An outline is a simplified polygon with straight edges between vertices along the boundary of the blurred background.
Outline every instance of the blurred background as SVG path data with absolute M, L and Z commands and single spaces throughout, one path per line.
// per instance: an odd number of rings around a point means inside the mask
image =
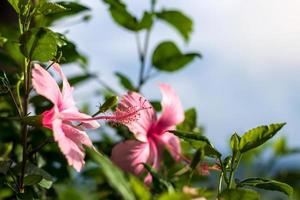
M 156 22 L 150 41 L 150 53 L 161 40 L 170 39 L 175 40 L 181 49 L 201 52 L 203 58 L 197 60 L 173 76 L 164 72 L 148 82 L 142 90 L 143 94 L 150 99 L 160 99 L 160 93 L 157 86 L 157 82 L 165 82 L 171 84 L 179 94 L 185 108 L 196 107 L 198 114 L 198 120 L 205 128 L 206 134 L 215 145 L 224 151 L 228 151 L 228 142 L 223 138 L 228 138 L 234 132 L 242 133 L 251 128 L 259 125 L 280 122 L 288 122 L 280 135 L 286 135 L 291 147 L 299 146 L 300 135 L 298 132 L 300 124 L 300 95 L 299 91 L 300 79 L 300 14 L 300 2 L 292 0 L 283 1 L 279 0 L 222 0 L 187 0 L 183 1 L 169 0 L 158 0 L 156 9 L 169 8 L 178 8 L 192 18 L 194 23 L 194 29 L 189 43 L 185 43 L 178 34 L 162 22 Z M 65 32 L 69 38 L 77 43 L 80 50 L 89 57 L 90 71 L 99 74 L 100 78 L 113 88 L 121 93 L 125 92 L 120 87 L 117 79 L 114 75 L 114 71 L 121 71 L 133 80 L 138 80 L 138 71 L 139 65 L 135 38 L 133 34 L 124 29 L 120 29 L 112 20 L 105 4 L 100 1 L 88 0 L 80 2 L 91 8 L 91 20 L 87 23 L 79 23 L 73 18 L 56 24 L 55 29 L 60 32 Z M 90 101 L 99 84 L 95 81 L 88 83 L 76 88 L 76 101 L 81 102 Z M 139 17 L 143 16 L 142 12 L 150 6 L 148 1 L 125 0 L 128 9 Z M 78 72 L 71 66 L 64 69 L 70 74 Z M 93 103 L 96 109 L 99 99 L 93 98 Z M 94 38 L 99 38 L 96 42 Z M 76 68 L 79 72 L 81 68 Z

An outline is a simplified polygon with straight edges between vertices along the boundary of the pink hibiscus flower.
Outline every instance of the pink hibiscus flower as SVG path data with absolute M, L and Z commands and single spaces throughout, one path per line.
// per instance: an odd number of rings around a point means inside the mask
M 44 127 L 48 128 L 53 130 L 54 138 L 58 144 L 60 149 L 66 158 L 69 165 L 74 167 L 79 172 L 84 164 L 84 155 L 85 157 L 83 146 L 84 145 L 88 147 L 93 147 L 92 143 L 86 132 L 79 127 L 73 125 L 71 121 L 67 118 L 91 118 L 90 116 L 80 112 L 75 105 L 75 102 L 72 95 L 73 90 L 58 64 L 54 64 L 52 67 L 54 68 L 55 72 L 59 74 L 63 81 L 62 92 L 56 82 L 50 74 L 38 64 L 35 64 L 32 73 L 32 83 L 34 88 L 38 94 L 44 96 L 53 103 L 53 107 L 49 110 L 42 113 L 42 123 Z M 94 129 L 100 126 L 95 120 L 87 122 L 83 122 L 82 127 Z
M 164 148 L 168 149 L 170 153 L 177 162 L 180 158 L 181 152 L 180 141 L 176 136 L 166 131 L 176 128 L 174 127 L 184 120 L 184 112 L 181 104 L 179 98 L 171 87 L 165 84 L 160 84 L 160 88 L 162 93 L 162 114 L 158 120 L 154 110 L 149 102 L 144 97 L 137 93 L 131 92 L 124 96 L 120 103 L 119 107 L 133 107 L 139 104 L 142 98 L 143 99 L 145 106 L 152 109 L 146 109 L 139 112 L 139 118 L 134 122 L 126 125 L 134 135 L 137 140 L 129 140 L 119 143 L 113 148 L 111 158 L 113 162 L 125 171 L 136 175 L 140 175 L 145 171 L 144 166 L 140 163 L 146 163 L 150 165 L 155 169 L 159 169 L 162 153 Z M 146 184 L 150 184 L 152 181 L 152 177 L 149 173 L 144 180 Z
M 139 102 L 134 106 L 126 106 L 128 107 L 121 106 L 117 108 L 116 112 L 109 116 L 98 116 L 93 118 L 90 116 L 80 112 L 76 106 L 72 94 L 73 90 L 58 64 L 52 66 L 59 75 L 63 81 L 62 92 L 53 77 L 43 68 L 39 65 L 35 63 L 32 73 L 32 81 L 33 87 L 39 95 L 41 95 L 45 97 L 53 103 L 53 108 L 42 113 L 42 122 L 43 126 L 52 130 L 54 135 L 54 140 L 57 142 L 60 149 L 66 158 L 69 165 L 74 167 L 77 172 L 81 170 L 84 164 L 84 150 L 83 145 L 93 148 L 92 142 L 82 127 L 92 129 L 98 128 L 100 126 L 96 120 L 107 120 L 128 125 L 138 119 L 138 112 L 145 109 L 143 102 Z M 72 124 L 74 122 L 81 122 L 80 126 Z

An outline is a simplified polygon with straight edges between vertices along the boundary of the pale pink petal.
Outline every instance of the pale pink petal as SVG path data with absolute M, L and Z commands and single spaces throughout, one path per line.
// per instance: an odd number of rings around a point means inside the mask
M 162 94 L 162 103 L 161 101 L 162 109 L 162 115 L 161 115 L 155 128 L 155 130 L 157 134 L 161 134 L 163 133 L 174 126 L 180 123 L 184 120 L 184 111 L 181 104 L 180 100 L 178 96 L 175 92 L 169 85 L 165 84 L 159 84 Z
M 152 160 L 150 151 L 150 147 L 149 143 L 146 143 L 135 140 L 128 140 L 120 143 L 115 146 L 112 151 L 111 160 L 118 166 L 125 171 L 131 173 L 135 175 L 140 175 L 144 170 L 144 166 L 140 163 L 146 163 L 149 161 L 147 160 Z
M 59 143 L 58 144 L 60 149 L 66 158 L 68 162 L 69 165 L 74 167 L 75 170 L 79 172 L 82 168 L 85 162 L 84 161 L 84 154 L 83 149 L 79 146 L 71 139 L 66 136 L 64 131 L 62 121 L 58 119 L 57 119 L 53 121 L 52 126 L 53 124 L 52 130 L 53 128 L 54 140 Z
M 95 129 L 100 127 L 100 125 L 96 120 L 84 121 L 86 120 L 82 121 L 84 119 L 88 119 L 92 118 L 92 117 L 86 114 L 80 112 L 76 109 L 66 109 L 68 110 L 64 110 L 60 113 L 60 117 L 65 121 L 72 121 L 81 122 L 83 127 L 90 129 Z
M 134 135 L 137 140 L 144 142 L 148 141 L 147 140 L 147 134 L 155 123 L 156 121 L 156 115 L 153 108 L 149 102 L 144 97 L 139 94 L 135 92 L 128 92 L 128 94 L 124 95 L 117 108 L 117 112 L 129 112 L 142 106 L 147 109 L 142 110 L 137 113 L 137 119 L 133 122 L 125 123 L 126 125 Z
M 65 134 L 65 136 L 73 141 L 74 141 L 75 144 L 82 149 L 81 146 L 84 145 L 88 147 L 93 147 L 92 141 L 90 139 L 86 133 L 86 132 L 81 130 L 77 127 L 71 126 L 73 125 L 63 124 L 62 127 L 63 131 Z
M 150 139 L 149 141 L 150 149 L 150 160 L 149 158 L 148 163 L 153 169 L 158 170 L 160 167 L 161 158 L 162 154 L 161 148 L 159 148 L 154 140 Z M 149 173 L 147 173 L 146 177 L 144 179 L 144 183 L 149 186 L 152 182 L 152 175 Z
M 65 109 L 76 106 L 75 105 L 75 102 L 72 95 L 73 91 L 73 87 L 71 87 L 66 77 L 60 67 L 59 64 L 56 63 L 52 65 L 53 69 L 58 73 L 61 78 L 63 82 L 62 94 L 63 104 L 62 103 L 63 108 L 61 109 Z
M 178 137 L 168 132 L 166 132 L 160 136 L 160 140 L 162 144 L 163 145 L 168 149 L 173 158 L 177 161 L 181 160 L 180 159 L 181 151 L 180 141 Z
M 36 90 L 37 94 L 41 95 L 45 97 L 51 101 L 54 105 L 59 105 L 62 101 L 62 95 L 58 86 L 56 82 L 50 74 L 38 64 L 34 64 L 34 66 L 32 70 L 32 84 L 34 89 Z

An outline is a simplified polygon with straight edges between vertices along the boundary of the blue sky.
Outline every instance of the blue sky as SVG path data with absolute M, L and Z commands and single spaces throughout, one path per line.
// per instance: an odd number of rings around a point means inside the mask
M 152 51 L 159 41 L 170 39 L 175 40 L 183 51 L 200 51 L 203 55 L 203 59 L 194 62 L 186 68 L 175 74 L 164 73 L 149 82 L 143 90 L 146 97 L 160 99 L 160 94 L 157 86 L 157 82 L 165 82 L 171 84 L 179 94 L 185 108 L 197 107 L 199 123 L 205 126 L 207 135 L 218 148 L 226 149 L 229 137 L 234 131 L 241 133 L 258 125 L 280 122 L 288 122 L 287 126 L 281 131 L 280 135 L 287 135 L 289 144 L 293 146 L 300 146 L 300 137 L 298 131 L 300 127 L 300 17 L 300 1 L 296 0 L 190 0 L 158 0 L 158 9 L 163 8 L 180 9 L 189 15 L 194 21 L 194 30 L 190 41 L 187 45 L 176 32 L 164 23 L 156 23 L 151 40 L 150 51 Z M 73 24 L 77 19 L 73 19 L 57 24 L 56 30 L 63 32 L 68 31 L 68 37 L 77 42 L 80 50 L 89 56 L 90 64 L 90 70 L 98 74 L 105 81 L 122 92 L 113 73 L 119 70 L 136 81 L 138 74 L 138 59 L 134 35 L 114 24 L 104 4 L 100 1 L 88 0 L 82 2 L 91 8 L 91 12 L 93 17 L 89 23 Z M 94 82 L 89 82 L 88 85 L 76 88 L 77 100 L 81 102 L 89 101 L 99 86 Z M 142 0 L 138 1 L 126 0 L 131 11 L 140 16 L 144 8 L 149 6 L 148 1 Z M 70 74 L 80 72 L 79 68 L 69 66 L 64 69 Z M 98 102 L 97 98 L 92 98 L 91 107 Z M 91 85 L 95 89 L 90 91 Z

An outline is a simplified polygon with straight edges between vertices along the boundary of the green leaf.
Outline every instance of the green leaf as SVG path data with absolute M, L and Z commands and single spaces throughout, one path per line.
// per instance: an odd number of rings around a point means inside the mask
M 137 198 L 137 199 L 142 200 L 149 200 L 151 199 L 151 195 L 149 191 L 141 181 L 134 176 L 131 175 L 129 178 L 130 178 L 130 184 Z
M 52 187 L 53 181 L 48 180 L 44 178 L 39 182 L 39 186 L 44 187 L 42 188 L 50 189 Z
M 276 124 L 272 124 L 268 126 L 260 126 L 256 128 L 252 129 L 245 133 L 243 135 L 240 140 L 239 147 L 240 151 L 243 153 L 250 150 L 255 148 L 259 146 L 264 143 L 275 135 L 286 123 L 280 123 Z
M 153 21 L 152 20 L 152 15 L 146 12 L 144 14 L 141 20 L 140 21 L 128 11 L 125 4 L 120 0 L 103 0 L 105 3 L 109 5 L 109 7 L 110 13 L 115 22 L 119 25 L 131 31 L 138 31 L 144 29 L 149 29 L 152 25 Z
M 48 2 L 44 2 L 37 7 L 37 11 L 38 13 L 43 15 L 56 14 L 64 12 L 68 9 L 61 5 L 56 3 Z
M 119 79 L 120 84 L 126 89 L 130 91 L 135 91 L 136 89 L 133 85 L 132 83 L 126 76 L 119 72 L 116 72 L 115 74 Z
M 94 76 L 90 74 L 86 74 L 84 75 L 80 75 L 72 77 L 71 76 L 68 80 L 70 84 L 71 85 L 73 86 L 81 83 L 88 80 Z
M 244 189 L 226 189 L 220 194 L 219 199 L 226 200 L 259 200 L 260 198 L 259 194 L 256 192 L 252 190 Z
M 13 148 L 13 142 L 8 142 L 6 143 L 0 143 L 0 161 L 4 159 L 7 159 Z
M 234 133 L 231 137 L 230 142 L 230 146 L 232 150 L 233 153 L 235 153 L 239 151 L 239 147 L 240 137 L 237 133 Z
M 0 161 L 0 174 L 3 173 L 1 174 L 6 174 L 10 168 L 12 164 L 12 161 L 10 160 L 3 160 L 5 161 Z
M 176 10 L 163 10 L 163 11 L 156 13 L 156 15 L 159 19 L 163 20 L 175 28 L 182 36 L 185 40 L 186 41 L 188 41 L 191 33 L 192 32 L 193 24 L 192 20 L 181 12 Z
M 282 192 L 288 195 L 289 196 L 291 196 L 293 192 L 293 188 L 287 184 L 285 183 L 274 180 L 262 178 L 248 178 L 238 183 L 238 187 L 249 186 L 250 186 L 262 189 L 269 190 L 277 191 Z
M 51 5 L 56 7 L 55 8 L 54 12 L 52 12 L 48 10 L 46 15 L 43 15 L 38 18 L 37 19 L 37 20 L 40 25 L 49 26 L 55 22 L 55 21 L 63 19 L 63 18 L 73 16 L 89 10 L 91 10 L 89 8 L 83 5 L 76 2 L 64 1 L 59 1 L 61 2 L 55 2 L 55 5 Z M 63 9 L 64 7 L 64 11 Z
M 214 157 L 219 158 L 221 157 L 221 153 L 213 147 L 213 146 L 210 142 L 205 136 L 201 135 L 198 133 L 189 132 L 177 130 L 170 130 L 169 132 L 173 133 L 174 134 L 180 138 L 188 142 L 193 146 L 198 149 L 203 149 L 205 153 L 206 156 Z
M 192 160 L 190 164 L 190 168 L 193 170 L 195 169 L 200 162 L 202 159 L 203 161 L 204 155 L 205 154 L 203 149 L 199 148 L 195 153 Z
M 192 108 L 185 111 L 185 116 L 184 120 L 181 124 L 177 125 L 177 129 L 179 130 L 191 132 L 192 131 L 196 128 L 197 122 L 197 116 L 196 109 L 194 108 Z
M 25 32 L 22 36 L 21 34 L 20 41 L 21 44 L 20 48 L 23 55 L 32 60 L 38 60 L 42 62 L 44 62 L 48 61 L 52 59 L 56 56 L 57 51 L 57 47 L 55 35 L 52 31 L 46 28 L 35 28 Z
M 156 111 L 158 112 L 162 110 L 161 103 L 160 101 L 150 101 L 150 103 L 153 107 L 155 110 Z
M 114 106 L 118 103 L 118 96 L 112 96 L 110 97 L 100 106 L 99 111 L 101 113 L 105 112 Z
M 165 41 L 161 43 L 160 43 L 155 49 L 152 56 L 152 65 L 157 69 L 163 71 L 169 72 L 173 72 L 181 69 L 192 61 L 197 57 L 201 58 L 201 55 L 198 53 L 187 53 L 183 54 L 178 48 L 174 42 L 170 41 Z
M 19 4 L 20 4 L 20 0 L 8 0 L 8 1 L 17 13 L 20 13 Z
M 27 186 L 34 185 L 35 185 L 39 183 L 43 178 L 41 175 L 28 175 L 24 177 L 24 185 L 29 185 Z
M 170 130 L 169 132 L 173 133 L 174 134 L 180 138 L 181 138 L 188 141 L 192 140 L 193 141 L 199 141 L 204 142 L 209 145 L 211 145 L 210 141 L 205 136 L 201 135 L 200 135 L 197 133 L 190 132 L 178 130 Z
M 126 200 L 134 200 L 135 198 L 133 191 L 131 189 L 128 184 L 128 181 L 125 176 L 123 172 L 117 167 L 105 156 L 91 149 L 88 148 L 86 149 L 88 154 L 97 164 L 101 165 L 101 169 L 106 177 L 109 184 Z

